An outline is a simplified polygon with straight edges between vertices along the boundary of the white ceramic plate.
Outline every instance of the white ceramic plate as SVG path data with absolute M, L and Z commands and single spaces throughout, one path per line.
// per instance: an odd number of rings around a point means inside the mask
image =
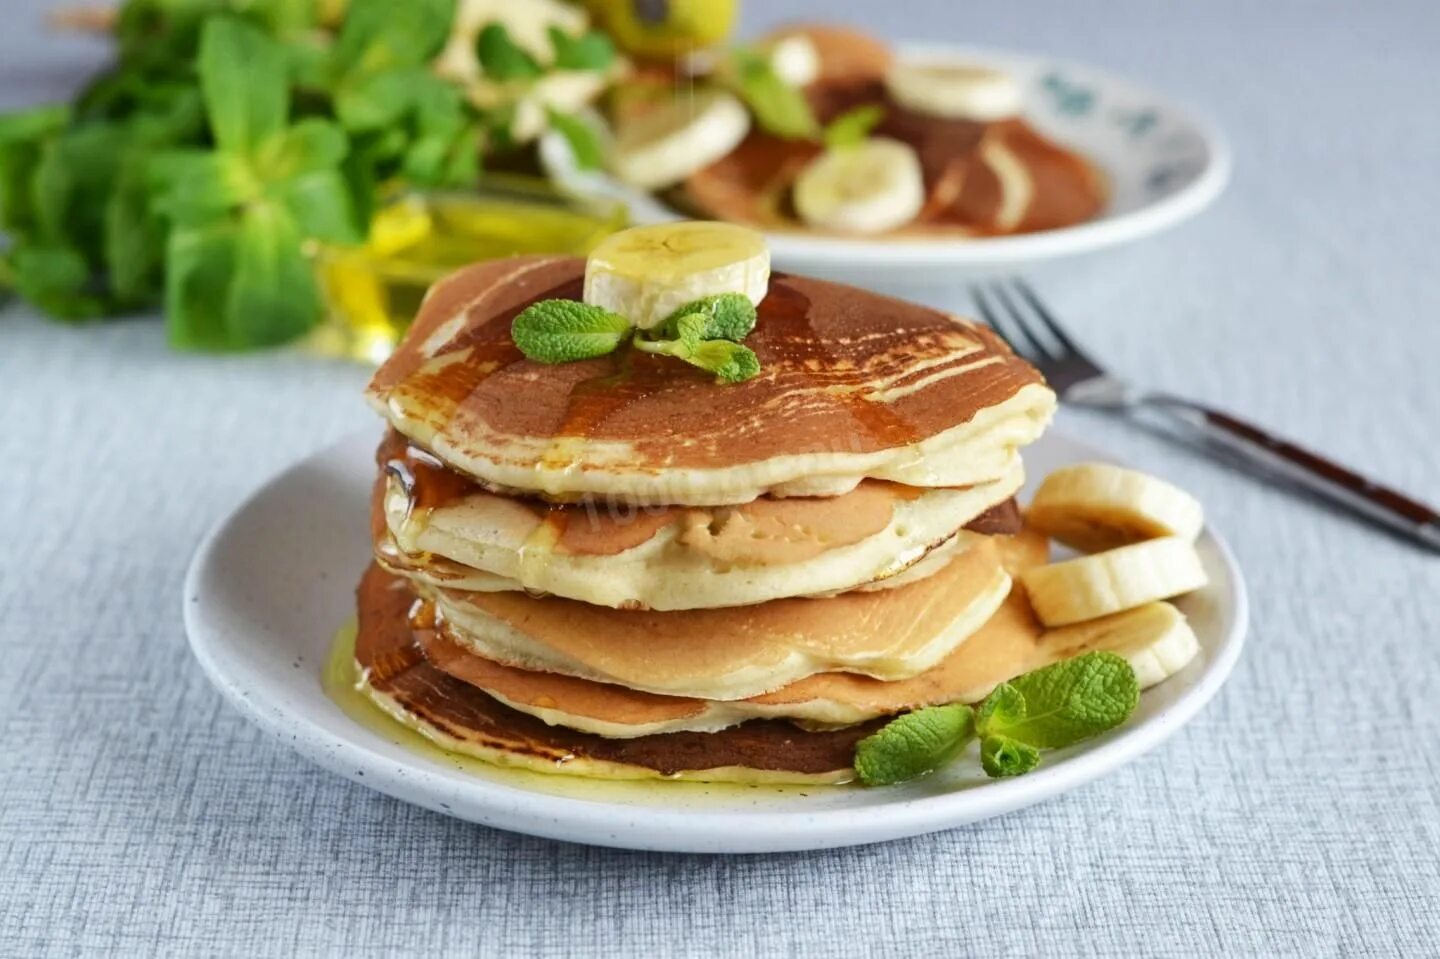
M 1230 175 L 1230 152 L 1219 130 L 1206 119 L 1160 95 L 1092 67 L 1059 60 L 957 45 L 901 44 L 899 54 L 910 59 L 957 58 L 999 67 L 1015 75 L 1026 91 L 1025 117 L 1040 130 L 1093 160 L 1109 179 L 1109 203 L 1099 218 L 1077 226 L 1018 236 L 972 239 L 849 239 L 776 232 L 768 236 L 774 263 L 781 269 L 864 285 L 924 284 L 965 274 L 1009 271 L 1044 260 L 1091 252 L 1144 237 L 1170 227 L 1198 213 L 1221 193 Z M 580 190 L 605 192 L 627 203 L 636 222 L 655 222 L 676 218 L 676 213 L 647 194 L 622 186 L 607 178 L 575 173 L 562 139 L 550 138 L 542 144 L 542 156 L 551 172 Z
M 243 714 L 306 757 L 364 786 L 449 815 L 500 828 L 575 842 L 641 849 L 704 852 L 763 852 L 810 849 L 876 842 L 951 828 L 1019 809 L 1088 782 L 1152 749 L 1185 723 L 1217 692 L 1240 654 L 1247 620 L 1247 600 L 1240 573 L 1222 540 L 1208 532 L 1199 543 L 1212 586 L 1181 601 L 1202 644 L 1202 653 L 1185 670 L 1145 694 L 1126 726 L 1069 750 L 1048 754 L 1038 771 L 1012 780 L 988 781 L 973 756 L 921 781 L 895 787 L 738 787 L 675 782 L 610 783 L 506 770 L 472 761 L 464 765 L 407 746 L 408 730 L 378 732 L 351 719 L 322 691 L 320 672 L 336 630 L 353 617 L 353 590 L 370 553 L 367 520 L 376 436 L 362 433 L 319 452 L 269 481 L 207 536 L 195 555 L 185 583 L 185 619 L 192 650 L 212 682 Z M 1098 451 L 1053 433 L 1025 451 L 1029 472 L 1038 477 L 1065 463 L 1106 458 Z

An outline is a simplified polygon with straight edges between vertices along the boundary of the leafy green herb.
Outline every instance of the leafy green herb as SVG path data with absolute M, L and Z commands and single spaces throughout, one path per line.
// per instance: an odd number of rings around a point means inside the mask
M 1022 706 L 1018 709 L 995 710 L 980 727 L 981 735 L 996 733 L 1038 748 L 1061 748 L 1091 737 L 1121 724 L 1128 718 L 1138 701 L 1139 689 L 1133 670 L 1122 657 L 1110 652 L 1093 652 L 1076 658 L 1063 661 L 1023 675 L 997 689 L 991 696 L 1003 695 Z
M 760 363 L 755 353 L 746 346 L 727 340 L 704 340 L 683 358 L 693 365 L 712 373 L 723 382 L 736 383 L 751 379 L 760 372 Z
M 1003 778 L 1024 774 L 1035 768 L 1040 760 L 1039 751 L 1035 748 L 1002 735 L 990 735 L 981 739 L 980 756 L 983 770 L 992 778 Z
M 756 306 L 745 295 L 737 293 L 724 293 L 703 298 L 684 305 L 675 311 L 660 324 L 657 332 L 666 337 L 676 338 L 679 320 L 695 315 L 702 320 L 700 339 L 722 339 L 740 342 L 753 330 L 757 320 Z
M 774 70 L 768 57 L 760 51 L 742 47 L 733 52 L 728 69 L 722 75 L 752 111 L 758 124 L 769 133 L 784 139 L 817 139 L 820 134 L 820 126 L 803 93 L 783 80 Z
M 526 51 L 513 41 L 504 25 L 498 22 L 492 22 L 483 27 L 477 38 L 476 49 L 482 70 L 488 77 L 501 82 L 533 79 L 541 75 L 543 71 L 537 61 Z
M 552 128 L 561 134 L 567 142 L 575 159 L 576 165 L 580 170 L 591 170 L 600 168 L 603 161 L 603 150 L 599 136 L 595 129 L 582 119 L 556 110 L 548 106 L 546 111 Z
M 900 716 L 872 735 L 860 741 L 856 748 L 855 769 L 861 781 L 868 785 L 891 785 L 917 778 L 935 770 L 955 756 L 974 735 L 974 713 L 969 706 L 956 704 L 926 708 Z
M 625 318 L 601 308 L 570 300 L 554 299 L 537 302 L 518 314 L 512 324 L 512 338 L 521 352 L 529 358 L 546 364 L 561 364 L 600 356 L 613 352 L 633 331 L 630 322 Z
M 981 764 L 987 774 L 997 778 L 1026 774 L 1040 763 L 1040 750 L 1068 746 L 1120 725 L 1130 716 L 1138 702 L 1139 686 L 1132 668 L 1122 657 L 1108 652 L 1093 652 L 1027 673 L 997 687 L 974 710 L 960 705 L 930 707 L 900 716 L 857 745 L 855 767 L 859 780 L 868 785 L 888 785 L 926 774 L 960 751 L 973 738 L 979 735 Z M 954 710 L 963 710 L 968 722 L 961 725 Z
M 876 126 L 883 121 L 885 114 L 884 108 L 874 103 L 857 107 L 842 114 L 825 127 L 822 138 L 826 146 L 832 149 L 844 149 L 857 146 L 865 141 Z
M 601 71 L 607 69 L 616 61 L 616 51 L 613 43 L 605 33 L 592 30 L 575 38 L 558 27 L 551 26 L 548 31 L 554 54 L 553 64 L 557 69 L 583 71 Z

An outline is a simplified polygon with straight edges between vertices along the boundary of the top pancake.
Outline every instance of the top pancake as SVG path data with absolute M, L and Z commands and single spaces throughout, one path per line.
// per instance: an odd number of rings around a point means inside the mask
M 760 357 L 761 374 L 741 384 L 719 385 L 711 375 L 670 358 L 626 350 L 601 358 L 551 367 L 523 358 L 510 337 L 514 315 L 539 299 L 580 298 L 585 263 L 573 257 L 521 257 L 470 266 L 435 284 L 404 342 L 373 379 L 366 396 L 397 430 L 429 449 L 453 468 L 498 491 L 536 494 L 562 502 L 602 496 L 650 504 L 717 505 L 747 502 L 761 495 L 838 495 L 868 477 L 925 487 L 972 485 L 996 480 L 1013 466 L 1018 447 L 1038 437 L 1053 410 L 1055 398 L 1034 369 L 1011 353 L 992 332 L 924 307 L 819 280 L 776 274 L 746 344 Z

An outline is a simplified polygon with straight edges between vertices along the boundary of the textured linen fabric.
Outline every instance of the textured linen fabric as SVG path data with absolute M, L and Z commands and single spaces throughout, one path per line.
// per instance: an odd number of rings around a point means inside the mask
M 1097 415 L 1065 412 L 1058 425 L 1191 488 L 1234 544 L 1254 595 L 1250 643 L 1227 688 L 1197 719 L 1152 755 L 1089 786 L 1018 814 L 947 833 L 846 851 L 739 858 L 635 854 L 561 844 L 471 826 L 389 799 L 319 770 L 249 726 L 212 691 L 187 652 L 180 617 L 181 575 L 201 533 L 280 466 L 371 420 L 359 399 L 363 370 L 294 356 L 197 357 L 167 352 L 159 324 L 146 320 L 65 329 L 13 307 L 0 314 L 0 891 L 0 956 L 407 954 L 810 954 L 1440 955 L 1440 559 Z M 1036 281 L 1100 355 L 1137 378 L 1228 405 L 1416 493 L 1440 500 L 1440 278 L 1434 246 L 1440 215 L 1440 125 L 1435 118 L 1440 9 L 1435 3 L 1248 2 L 959 4 L 750 1 L 748 29 L 802 14 L 862 22 L 884 33 L 1028 48 L 1103 64 L 1213 112 L 1233 138 L 1236 180 L 1216 208 L 1181 229 L 1116 252 L 1038 271 Z M 0 105 L 16 105 L 66 93 L 104 54 L 99 42 L 45 32 L 40 0 L 6 0 L 0 43 Z M 958 307 L 960 289 L 926 294 Z

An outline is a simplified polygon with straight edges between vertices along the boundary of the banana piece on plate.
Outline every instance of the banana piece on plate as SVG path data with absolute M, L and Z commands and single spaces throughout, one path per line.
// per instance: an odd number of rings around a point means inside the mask
M 1039 620 L 1048 627 L 1062 626 L 1105 616 L 1202 588 L 1209 582 L 1193 543 L 1182 537 L 1164 537 L 1026 570 L 1019 575 Z
M 1019 115 L 1023 108 L 1023 93 L 1018 82 L 1009 72 L 970 63 L 943 61 L 899 61 L 886 73 L 885 84 L 892 99 L 902 106 L 914 111 L 945 118 L 989 122 Z
M 654 190 L 668 187 L 727 155 L 744 140 L 751 126 L 750 114 L 736 96 L 721 89 L 700 89 L 690 96 L 677 97 L 655 106 L 618 128 L 610 162 L 612 171 L 623 181 L 646 190 Z
M 1204 523 L 1203 508 L 1197 499 L 1172 484 L 1137 471 L 1103 463 L 1085 463 L 1061 468 L 1049 474 L 1038 489 L 1027 512 L 1027 523 L 1055 540 L 1083 552 L 1097 552 L 1160 537 L 1178 537 L 1192 542 L 1198 535 Z
M 677 309 L 702 297 L 725 293 L 741 293 L 757 306 L 768 290 L 771 254 L 761 233 L 733 224 L 708 221 L 691 221 L 642 226 L 615 233 L 600 242 L 588 257 L 584 283 L 583 301 L 627 317 L 640 329 L 652 329 Z
M 920 213 L 925 201 L 925 189 L 920 162 L 914 149 L 901 141 L 875 136 L 856 145 L 827 150 L 802 170 L 794 185 L 794 204 L 801 218 L 812 225 L 841 232 L 860 234 L 874 234 L 894 229 L 911 221 Z
M 1131 664 L 1141 689 L 1156 685 L 1183 669 L 1199 653 L 1199 642 L 1184 615 L 1173 605 L 1163 602 L 1152 602 L 1123 612 L 1050 630 L 1040 640 L 1047 660 L 1058 661 L 1075 657 L 1091 651 L 1109 651 L 1121 656 Z

